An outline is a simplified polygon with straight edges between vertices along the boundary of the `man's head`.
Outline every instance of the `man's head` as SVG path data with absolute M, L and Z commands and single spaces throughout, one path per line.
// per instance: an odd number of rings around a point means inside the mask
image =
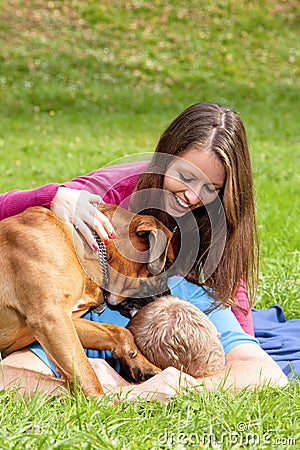
M 173 296 L 169 295 L 158 298 L 138 311 L 127 326 L 134 336 L 137 345 L 145 356 L 154 364 L 162 369 L 171 366 L 175 367 L 195 377 L 202 377 L 215 373 L 225 365 L 225 356 L 216 327 L 206 315 L 189 302 Z

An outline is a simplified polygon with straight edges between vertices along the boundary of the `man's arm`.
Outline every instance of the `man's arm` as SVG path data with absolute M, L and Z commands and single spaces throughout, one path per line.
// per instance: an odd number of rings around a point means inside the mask
M 226 354 L 226 363 L 224 369 L 215 375 L 206 378 L 202 380 L 207 388 L 207 389 L 212 390 L 216 388 L 221 387 L 235 391 L 245 388 L 251 389 L 265 385 L 276 386 L 285 386 L 288 382 L 287 378 L 275 361 L 260 347 L 256 344 L 247 343 L 236 346 Z
M 12 366 L 8 364 L 2 365 L 1 363 L 0 370 L 0 389 L 9 389 L 13 388 L 17 389 L 19 394 L 24 395 L 31 395 L 37 392 L 41 392 L 53 395 L 59 395 L 67 392 L 67 388 L 66 383 L 53 376 L 44 374 L 31 369 Z
M 164 370 L 159 374 L 143 383 L 134 385 L 128 383 L 119 376 L 104 360 L 96 359 L 89 359 L 106 393 L 117 393 L 119 398 L 133 399 L 139 397 L 150 399 L 155 399 L 165 402 L 182 388 L 187 387 L 194 387 L 197 391 L 204 384 L 208 390 L 213 390 L 221 387 L 235 391 L 245 388 L 251 389 L 267 384 L 273 386 L 285 386 L 288 382 L 286 377 L 278 366 L 265 351 L 256 344 L 241 344 L 229 351 L 226 356 L 226 364 L 223 370 L 213 376 L 198 380 L 171 367 Z M 16 386 L 20 388 L 20 393 L 45 392 L 54 395 L 58 395 L 66 391 L 64 382 L 50 375 L 51 371 L 35 354 L 28 350 L 21 350 L 10 355 L 1 362 L 0 369 L 0 389 Z
M 105 393 L 116 394 L 118 399 L 122 399 L 133 400 L 137 398 L 142 398 L 150 400 L 158 400 L 162 402 L 168 401 L 181 387 L 188 386 L 194 386 L 198 384 L 197 380 L 192 377 L 181 373 L 176 369 L 171 367 L 164 370 L 163 372 L 141 384 L 131 384 L 124 380 L 105 360 L 94 358 L 90 361 L 103 387 Z M 55 395 L 60 395 L 67 392 L 67 387 L 64 381 L 51 375 L 51 369 L 45 364 L 32 352 L 28 350 L 21 350 L 10 355 L 3 360 L 0 365 L 0 389 L 9 389 L 14 388 L 19 395 L 31 395 L 37 392 Z

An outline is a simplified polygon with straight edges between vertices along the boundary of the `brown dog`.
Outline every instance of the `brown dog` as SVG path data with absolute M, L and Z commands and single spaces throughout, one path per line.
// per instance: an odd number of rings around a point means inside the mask
M 37 339 L 70 385 L 76 380 L 81 386 L 85 395 L 98 395 L 104 392 L 84 352 L 83 347 L 109 351 L 124 364 L 134 380 L 140 381 L 149 377 L 160 371 L 139 352 L 128 329 L 114 325 L 97 323 L 79 318 L 88 310 L 104 302 L 104 295 L 107 302 L 116 305 L 120 303 L 127 297 L 138 297 L 155 286 L 162 291 L 167 289 L 164 277 L 149 278 L 163 270 L 167 257 L 172 261 L 173 256 L 170 243 L 171 233 L 165 226 L 151 216 L 136 215 L 114 205 L 100 205 L 99 209 L 111 220 L 118 236 L 106 246 L 106 261 L 99 261 L 97 257 L 83 241 L 71 226 L 61 221 L 50 211 L 41 207 L 30 208 L 18 215 L 0 221 L 0 244 L 1 250 L 0 273 L 0 303 L 1 307 L 0 322 L 0 349 L 3 356 L 26 346 Z

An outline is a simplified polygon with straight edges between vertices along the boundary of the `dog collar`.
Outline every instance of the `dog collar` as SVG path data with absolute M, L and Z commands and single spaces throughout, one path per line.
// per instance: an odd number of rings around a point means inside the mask
M 98 235 L 94 230 L 91 230 L 94 237 L 98 245 L 99 249 L 96 253 L 99 262 L 101 267 L 103 278 L 101 287 L 104 289 L 107 287 L 108 283 L 108 273 L 107 254 L 105 245 Z M 105 299 L 102 303 L 92 310 L 98 314 L 100 314 L 105 310 L 107 305 L 106 304 Z
M 101 267 L 103 278 L 102 284 L 104 285 L 100 287 L 105 288 L 107 287 L 109 279 L 108 278 L 108 273 L 107 254 L 105 245 L 98 235 L 93 229 L 92 233 L 98 245 L 99 249 L 96 253 L 99 262 Z

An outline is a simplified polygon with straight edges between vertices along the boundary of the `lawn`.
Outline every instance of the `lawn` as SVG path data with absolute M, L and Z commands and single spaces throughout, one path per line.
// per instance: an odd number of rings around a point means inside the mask
M 300 148 L 299 5 L 297 1 L 256 0 L 252 1 L 152 0 L 71 0 L 67 2 L 39 0 L 0 0 L 0 116 L 1 192 L 15 188 L 28 189 L 53 181 L 61 182 L 132 154 L 153 151 L 161 131 L 183 108 L 196 101 L 216 101 L 234 108 L 241 114 L 248 134 L 254 171 L 261 250 L 260 280 L 257 307 L 267 307 L 275 303 L 283 305 L 287 318 L 299 317 L 299 284 Z M 38 394 L 31 400 L 14 400 L 14 393 L 1 392 L 0 448 L 119 449 L 194 448 L 298 448 L 300 444 L 300 419 L 299 386 L 286 389 L 265 389 L 233 395 L 227 392 L 184 393 L 167 405 L 150 402 L 113 404 L 109 399 L 86 400 L 79 393 L 73 398 L 46 398 Z

